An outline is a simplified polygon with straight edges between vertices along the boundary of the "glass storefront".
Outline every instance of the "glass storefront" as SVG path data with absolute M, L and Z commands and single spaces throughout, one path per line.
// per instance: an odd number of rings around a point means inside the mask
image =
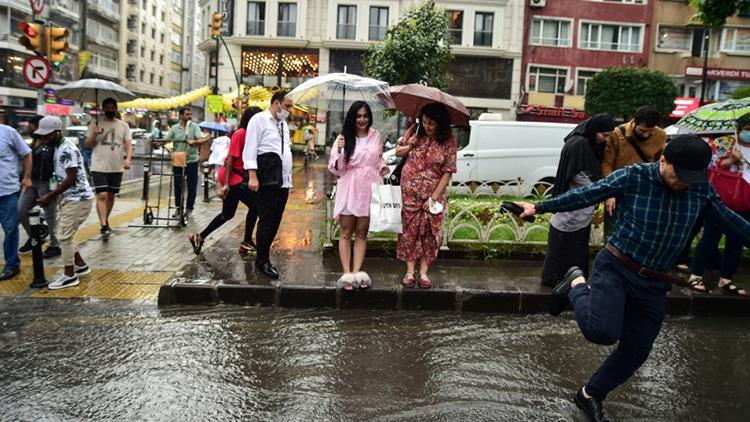
M 25 81 L 22 72 L 24 62 L 30 55 L 18 52 L 8 49 L 0 49 L 0 86 L 12 88 L 25 89 L 31 89 Z
M 511 93 L 513 66 L 513 60 L 500 58 L 484 57 L 455 56 L 454 60 L 449 66 L 452 77 L 447 90 L 450 94 L 465 97 L 501 99 L 510 99 Z
M 277 86 L 289 91 L 308 79 L 318 76 L 319 58 L 317 50 L 274 49 L 260 48 L 245 48 L 242 53 L 241 62 L 242 83 L 251 86 L 261 85 L 267 87 Z

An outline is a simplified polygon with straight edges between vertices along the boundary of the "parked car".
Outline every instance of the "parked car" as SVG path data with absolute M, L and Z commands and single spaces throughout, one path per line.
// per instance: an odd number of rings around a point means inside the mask
M 505 121 L 494 121 L 481 118 L 470 122 L 469 133 L 453 130 L 458 143 L 457 170 L 451 181 L 452 190 L 461 193 L 471 190 L 478 193 L 492 193 L 497 189 L 502 194 L 521 196 L 543 193 L 554 181 L 564 137 L 575 128 L 575 124 Z M 393 168 L 399 161 L 394 149 L 384 152 L 383 157 L 387 164 Z

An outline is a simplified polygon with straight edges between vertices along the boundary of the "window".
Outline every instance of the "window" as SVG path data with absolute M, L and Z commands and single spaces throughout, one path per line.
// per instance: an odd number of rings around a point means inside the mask
M 160 41 L 163 45 L 165 38 L 164 33 L 161 33 L 160 36 Z
M 338 6 L 337 31 L 337 39 L 355 39 L 356 31 L 356 14 L 357 10 L 356 6 Z
M 161 21 L 164 22 L 166 21 L 165 15 L 165 11 L 162 10 L 161 13 Z
M 565 69 L 539 67 L 537 66 L 532 66 L 529 70 L 528 82 L 529 92 L 551 93 L 558 94 L 564 94 L 567 77 L 567 70 Z
M 265 8 L 266 6 L 265 2 L 259 2 L 251 1 L 248 2 L 247 21 L 247 35 L 264 35 L 265 31 Z
M 369 40 L 374 41 L 379 41 L 384 39 L 387 31 L 389 9 L 386 7 L 370 7 L 369 26 Z
M 647 1 L 645 0 L 601 0 L 599 1 L 610 2 L 624 3 L 637 4 L 643 4 Z
M 581 30 L 579 42 L 579 47 L 586 49 L 638 52 L 642 50 L 641 43 L 641 28 L 636 26 L 626 26 L 590 23 L 583 22 L 581 25 Z
M 151 39 L 154 40 L 156 39 L 156 32 L 155 28 L 152 28 L 151 31 Z
M 145 22 L 141 24 L 141 33 L 145 35 L 146 33 L 146 26 Z
M 162 54 L 160 54 L 160 59 L 159 61 L 162 66 L 164 63 L 164 55 Z
M 492 37 L 494 14 L 492 13 L 482 13 L 478 12 L 475 16 L 474 46 L 492 46 Z
M 140 50 L 140 56 L 141 58 L 145 57 L 145 47 L 141 47 Z
M 537 18 L 533 18 L 532 23 L 531 36 L 531 44 L 536 45 L 561 46 L 568 47 L 572 45 L 571 28 L 571 21 L 556 20 Z
M 576 95 L 583 96 L 585 95 L 589 83 L 594 76 L 598 71 L 581 70 L 577 70 L 576 87 Z
M 721 50 L 727 52 L 733 52 L 750 53 L 750 28 L 724 28 L 722 33 L 721 44 Z
M 159 76 L 159 86 L 163 86 L 163 76 Z
M 144 70 L 140 70 L 139 75 L 139 81 L 142 82 L 144 81 Z
M 449 30 L 451 44 L 458 45 L 462 43 L 463 14 L 463 11 L 449 10 L 446 12 L 448 20 L 448 32 Z
M 660 49 L 673 50 L 690 51 L 693 44 L 693 30 L 690 28 L 681 27 L 659 26 L 658 33 L 658 37 L 656 43 L 656 47 Z
M 152 8 L 152 16 L 156 17 L 157 15 L 157 9 L 156 5 L 153 5 Z
M 150 73 L 150 84 L 154 85 L 154 73 L 152 73 L 154 72 Z
M 150 60 L 153 62 L 155 59 L 155 52 L 156 51 L 152 50 L 150 56 Z
M 278 36 L 285 36 L 292 37 L 296 36 L 297 3 L 279 3 L 278 18 L 278 29 L 277 27 Z

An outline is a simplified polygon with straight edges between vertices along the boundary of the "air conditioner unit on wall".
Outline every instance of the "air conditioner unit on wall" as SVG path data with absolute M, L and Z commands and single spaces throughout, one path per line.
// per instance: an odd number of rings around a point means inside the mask
M 541 8 L 541 7 L 545 7 L 546 5 L 547 0 L 529 0 L 529 3 L 530 7 Z

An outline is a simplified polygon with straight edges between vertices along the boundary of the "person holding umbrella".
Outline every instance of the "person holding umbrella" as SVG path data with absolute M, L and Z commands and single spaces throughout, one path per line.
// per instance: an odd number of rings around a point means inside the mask
M 447 109 L 442 103 L 430 103 L 423 106 L 419 114 L 419 127 L 412 126 L 403 137 L 396 149 L 396 155 L 406 160 L 401 175 L 403 233 L 399 235 L 397 246 L 397 257 L 406 262 L 407 269 L 402 284 L 406 287 L 415 287 L 415 262 L 420 262 L 418 287 L 431 288 L 433 284 L 428 276 L 429 265 L 436 259 L 441 240 L 440 230 L 444 217 L 444 211 L 447 201 L 446 188 L 452 176 L 457 170 L 457 144 L 451 132 L 451 118 Z
M 369 288 L 372 282 L 368 274 L 361 270 L 366 250 L 366 241 L 370 220 L 370 204 L 373 183 L 382 183 L 382 178 L 390 172 L 382 157 L 382 139 L 380 133 L 372 128 L 373 118 L 370 106 L 365 101 L 356 101 L 351 105 L 344 122 L 342 134 L 338 136 L 330 156 L 328 168 L 331 173 L 339 177 L 333 217 L 339 219 L 341 227 L 339 246 L 340 258 L 344 274 L 336 285 L 350 292 L 355 286 L 364 289 Z M 356 234 L 353 262 L 352 261 L 351 234 Z

